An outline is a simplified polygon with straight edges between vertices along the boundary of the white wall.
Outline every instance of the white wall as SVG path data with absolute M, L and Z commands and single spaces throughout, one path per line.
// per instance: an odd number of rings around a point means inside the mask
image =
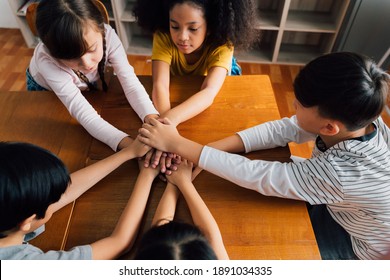
M 0 0 L 0 28 L 19 28 L 13 12 L 11 9 L 7 0 Z

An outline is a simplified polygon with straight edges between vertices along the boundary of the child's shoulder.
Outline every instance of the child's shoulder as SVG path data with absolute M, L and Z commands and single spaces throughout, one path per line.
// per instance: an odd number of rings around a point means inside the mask
M 114 28 L 113 28 L 108 24 L 104 24 L 105 36 L 106 40 L 110 41 L 111 40 L 113 36 L 118 36 Z
M 390 129 L 387 123 L 386 124 L 382 118 L 383 117 L 379 117 L 374 123 L 376 125 L 379 132 L 383 137 L 384 139 L 387 143 L 390 148 Z
M 88 260 L 92 259 L 92 248 L 90 245 L 78 246 L 73 248 L 69 251 L 49 251 L 45 253 L 39 248 L 28 243 L 24 243 L 24 244 L 0 248 L 0 259 L 5 260 L 60 260 L 58 259 L 67 260 L 76 260 L 83 259 Z
M 170 50 L 175 49 L 175 46 L 171 38 L 170 34 L 160 31 L 156 31 L 153 35 L 153 48 L 155 51 L 158 50 Z
M 23 243 L 25 244 L 10 246 L 0 248 L 0 259 L 5 260 L 11 260 L 32 259 L 29 257 L 33 256 L 40 255 L 44 254 L 42 250 L 37 247 L 34 246 L 27 243 Z
M 171 42 L 172 40 L 170 34 L 160 31 L 156 31 L 153 36 L 153 40 L 157 40 L 165 42 Z
M 382 129 L 387 128 L 385 129 L 389 130 L 389 126 L 384 120 L 381 116 L 373 122 L 375 123 L 374 124 L 380 129 Z

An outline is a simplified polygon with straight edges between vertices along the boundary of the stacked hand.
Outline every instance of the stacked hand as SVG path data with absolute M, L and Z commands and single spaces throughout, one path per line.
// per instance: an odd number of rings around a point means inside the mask
M 179 133 L 175 125 L 170 122 L 168 118 L 163 119 L 151 119 L 149 123 L 144 123 L 143 126 L 139 130 L 139 134 L 137 139 L 145 144 L 153 147 L 157 150 L 164 150 L 168 152 L 158 153 L 153 151 L 148 153 L 148 154 L 145 158 L 145 166 L 149 166 L 151 164 L 154 169 L 160 164 L 162 174 L 171 175 L 173 171 L 177 170 L 182 158 L 172 153 L 180 144 L 180 140 L 184 138 Z M 202 168 L 195 168 L 194 172 L 192 176 L 192 180 L 201 172 Z
M 145 156 L 143 159 L 144 163 L 144 167 L 150 167 L 154 169 L 158 168 L 161 173 L 162 173 L 160 177 L 163 181 L 167 181 L 164 175 L 170 175 L 173 171 L 177 170 L 177 166 L 181 163 L 181 157 L 177 155 L 172 153 L 164 152 L 161 150 L 152 148 Z M 157 119 L 159 123 L 164 121 L 162 119 L 154 118 L 149 118 L 145 121 L 144 126 L 152 126 L 152 123 Z
M 193 163 L 187 160 L 183 160 L 180 165 L 176 172 L 172 173 L 171 175 L 167 177 L 167 180 L 171 183 L 179 187 L 179 190 L 182 186 L 186 186 L 185 182 L 190 182 L 193 180 L 191 179 L 192 175 Z

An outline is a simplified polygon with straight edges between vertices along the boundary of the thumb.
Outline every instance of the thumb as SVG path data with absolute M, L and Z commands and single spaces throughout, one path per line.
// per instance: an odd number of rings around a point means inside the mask
M 162 123 L 169 125 L 173 124 L 172 123 L 168 118 L 164 118 L 162 121 Z

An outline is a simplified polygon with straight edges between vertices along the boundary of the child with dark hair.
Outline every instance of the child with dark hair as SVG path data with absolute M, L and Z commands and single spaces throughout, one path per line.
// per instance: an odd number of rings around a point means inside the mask
M 201 113 L 210 106 L 222 86 L 227 74 L 241 74 L 233 54 L 235 48 L 245 49 L 250 47 L 258 37 L 255 27 L 255 8 L 253 0 L 139 0 L 135 3 L 134 12 L 139 26 L 153 33 L 152 68 L 153 81 L 152 100 L 157 109 L 164 117 L 168 117 L 173 124 L 177 125 Z M 170 101 L 170 75 L 184 76 L 189 75 L 206 76 L 199 91 L 172 109 Z M 157 166 L 161 155 L 156 152 L 152 159 L 149 153 L 145 160 L 145 165 L 151 163 L 153 167 Z
M 307 64 L 300 72 L 294 81 L 296 116 L 258 125 L 216 142 L 203 146 L 179 135 L 175 126 L 166 119 L 165 124 L 155 120 L 141 128 L 139 139 L 146 144 L 187 158 L 204 169 L 246 188 L 255 190 L 264 195 L 307 201 L 310 205 L 309 212 L 319 248 L 323 259 L 379 259 L 387 254 L 390 242 L 390 130 L 380 116 L 384 107 L 388 90 L 389 75 L 368 58 L 358 54 L 344 52 L 327 54 L 317 58 Z M 300 162 L 283 163 L 260 160 L 250 160 L 240 155 L 230 154 L 234 152 L 250 152 L 256 150 L 284 146 L 291 142 L 303 143 L 310 140 L 315 140 L 315 147 L 311 158 Z
M 178 170 L 167 176 L 169 182 L 157 208 L 152 223 L 152 227 L 142 238 L 136 254 L 135 259 L 150 260 L 160 259 L 163 260 L 197 260 L 228 259 L 228 255 L 224 246 L 221 234 L 217 224 L 214 218 L 192 183 L 191 179 L 193 164 L 186 160 L 179 165 Z M 195 225 L 174 221 L 175 210 L 180 191 L 186 201 Z M 141 170 L 146 170 L 157 175 L 156 169 L 149 167 L 141 167 Z
M 140 260 L 217 260 L 214 250 L 211 247 L 208 241 L 198 227 L 190 224 L 176 221 L 169 221 L 169 222 L 159 225 L 154 226 L 143 236 L 135 259 Z
M 104 77 L 105 68 L 108 64 L 112 66 L 121 84 L 127 99 L 142 121 L 146 121 L 151 117 L 156 117 L 158 113 L 143 86 L 135 75 L 134 70 L 128 61 L 126 53 L 120 40 L 110 25 L 104 23 L 104 18 L 93 0 L 41 0 L 38 6 L 36 14 L 36 27 L 40 40 L 35 50 L 27 72 L 27 90 L 50 90 L 54 92 L 70 112 L 91 135 L 109 146 L 115 151 L 124 148 L 133 141 L 125 132 L 119 130 L 101 118 L 84 96 L 81 91 L 95 89 L 100 79 L 103 89 L 108 90 Z
M 71 174 L 67 170 L 62 161 L 50 152 L 32 144 L 12 142 L 0 142 L 0 259 L 112 259 L 116 258 L 130 249 L 137 235 L 149 195 L 152 182 L 154 178 L 149 176 L 141 171 L 127 204 L 114 230 L 110 236 L 96 241 L 89 245 L 77 246 L 68 251 L 56 251 L 52 250 L 45 252 L 36 247 L 25 242 L 25 237 L 43 226 L 55 212 L 73 201 L 126 161 L 144 155 L 151 148 L 135 140 L 129 146 L 114 154 L 96 163 Z

